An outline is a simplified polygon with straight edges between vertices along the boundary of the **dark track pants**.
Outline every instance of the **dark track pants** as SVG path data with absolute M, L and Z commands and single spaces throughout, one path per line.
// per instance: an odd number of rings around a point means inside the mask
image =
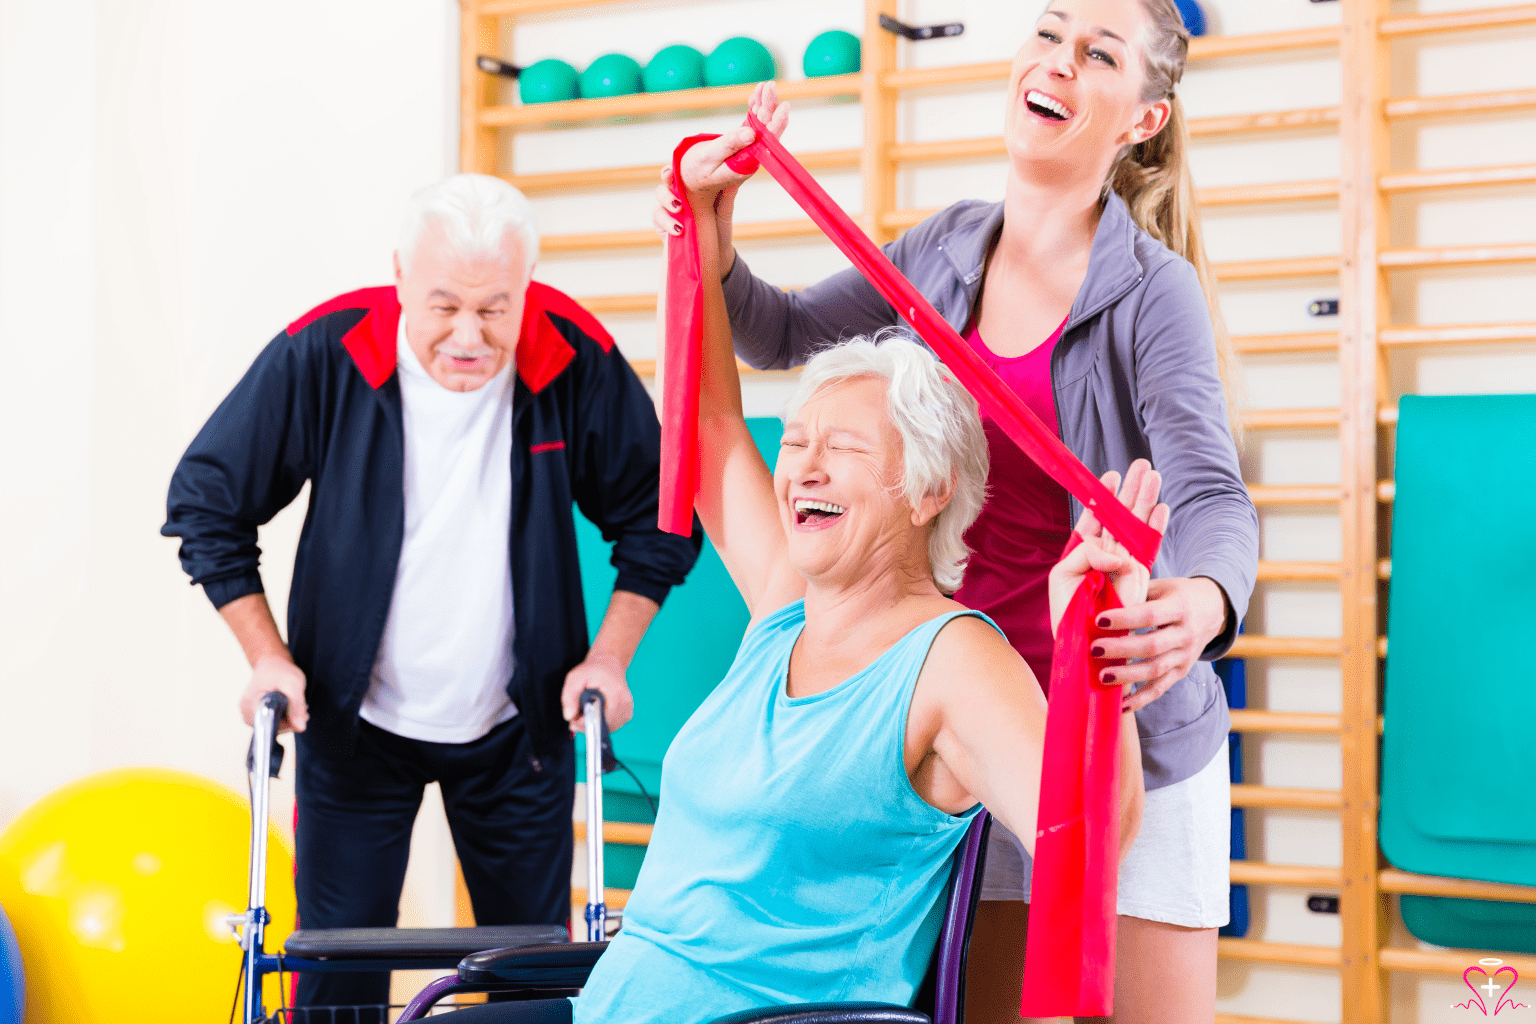
M 297 752 L 296 891 L 300 928 L 396 926 L 413 825 L 426 783 L 439 782 L 448 821 L 478 925 L 561 924 L 569 919 L 575 748 L 567 742 L 557 754 L 534 757 L 519 715 L 469 744 L 436 743 L 400 737 L 361 720 L 355 755 L 339 760 L 300 739 Z M 388 1003 L 389 973 L 299 974 L 297 1006 L 380 1005 Z M 335 1014 L 337 1024 L 371 1024 L 375 1015 Z M 331 1014 L 309 1014 L 311 1020 L 330 1020 Z

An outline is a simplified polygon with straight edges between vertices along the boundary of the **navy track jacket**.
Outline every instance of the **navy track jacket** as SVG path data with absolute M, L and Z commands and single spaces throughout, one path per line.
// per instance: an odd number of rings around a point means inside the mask
M 182 566 L 217 607 L 262 590 L 257 531 L 311 483 L 309 507 L 298 546 L 288 610 L 288 649 L 307 677 L 308 738 L 345 757 L 353 750 L 360 706 L 367 690 L 391 601 L 404 529 L 402 404 L 395 368 L 400 307 L 393 286 L 349 292 L 309 312 L 271 342 L 197 435 L 172 476 L 164 535 L 180 537 Z M 692 568 L 703 538 L 696 519 L 691 539 L 658 531 L 659 426 L 652 401 L 604 328 L 570 297 L 535 282 L 529 286 L 517 354 L 513 413 L 511 553 L 515 624 L 514 669 L 508 685 L 537 751 L 550 751 L 569 738 L 559 703 L 565 674 L 586 656 L 589 642 L 578 563 L 573 501 L 612 544 L 617 588 L 660 601 Z

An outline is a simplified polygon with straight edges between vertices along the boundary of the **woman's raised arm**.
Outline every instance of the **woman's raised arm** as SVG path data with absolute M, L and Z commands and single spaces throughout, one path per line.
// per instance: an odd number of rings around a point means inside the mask
M 785 534 L 771 470 L 764 461 L 744 420 L 740 381 L 717 267 L 719 256 L 712 193 L 689 193 L 700 245 L 704 311 L 699 421 L 700 485 L 695 507 L 704 527 L 748 607 L 752 619 L 801 595 L 805 583 L 787 562 Z

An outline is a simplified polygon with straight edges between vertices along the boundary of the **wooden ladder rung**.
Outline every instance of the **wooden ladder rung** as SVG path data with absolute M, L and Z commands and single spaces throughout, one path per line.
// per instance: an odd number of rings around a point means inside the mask
M 1408 325 L 1383 328 L 1377 332 L 1380 345 L 1392 347 L 1400 346 L 1441 345 L 1448 346 L 1493 344 L 1514 342 L 1521 343 L 1536 341 L 1536 322 L 1431 326 Z
M 483 127 L 524 129 L 571 126 L 615 118 L 745 107 L 755 85 L 732 85 L 655 93 L 641 93 L 604 98 L 582 99 L 527 105 L 500 105 L 482 107 L 478 121 Z M 778 82 L 779 97 L 787 100 L 859 95 L 861 81 L 859 73 Z
M 1197 202 L 1201 207 L 1271 203 L 1336 200 L 1341 192 L 1339 179 L 1316 180 L 1202 188 L 1197 190 Z
M 1341 488 L 1337 485 L 1268 485 L 1251 483 L 1247 485 L 1251 499 L 1257 506 L 1292 505 L 1337 504 L 1341 499 Z
M 1340 119 L 1340 109 L 1335 107 L 1326 107 L 1298 109 L 1192 119 L 1187 124 L 1191 137 L 1204 137 L 1247 134 L 1275 131 L 1310 130 L 1336 127 Z
M 1335 256 L 1309 257 L 1215 263 L 1210 266 L 1219 281 L 1241 281 L 1304 277 L 1322 277 L 1338 275 L 1341 260 Z
M 896 143 L 889 148 L 889 158 L 896 163 L 920 163 L 953 160 L 994 158 L 1007 155 L 1003 139 L 999 136 L 949 140 L 920 143 Z
M 910 68 L 886 72 L 881 78 L 881 86 L 886 89 L 899 90 L 950 86 L 1007 80 L 1011 65 L 1010 61 L 986 62 L 950 65 L 926 68 Z
M 1232 731 L 1242 733 L 1279 733 L 1338 734 L 1341 730 L 1341 716 L 1337 714 L 1280 712 L 1257 709 L 1230 709 Z
M 1339 658 L 1342 648 L 1342 640 L 1335 638 L 1267 636 L 1255 634 L 1247 634 L 1237 637 L 1227 656 L 1233 658 L 1264 657 L 1319 658 Z
M 1281 52 L 1337 46 L 1340 39 L 1341 30 L 1336 26 L 1225 36 L 1215 35 L 1199 36 L 1190 40 L 1188 60 L 1194 62 L 1219 58 Z
M 1253 884 L 1305 888 L 1339 889 L 1342 884 L 1341 869 L 1336 867 L 1273 864 L 1243 860 L 1232 860 L 1230 864 L 1229 878 L 1231 884 Z
M 604 821 L 603 838 L 605 844 L 610 844 L 647 846 L 651 840 L 653 826 L 649 824 L 613 821 Z M 575 842 L 581 843 L 587 839 L 586 821 L 575 821 L 573 830 Z
M 1392 971 L 1461 975 L 1480 959 L 1498 958 L 1524 976 L 1536 976 L 1536 957 L 1505 952 L 1476 950 L 1426 950 L 1389 948 L 1379 950 L 1379 964 L 1382 969 Z
M 540 239 L 540 253 L 562 253 L 610 249 L 659 247 L 664 239 L 654 228 L 639 230 L 547 235 Z M 742 223 L 734 226 L 733 233 L 735 238 L 742 241 L 779 239 L 812 236 L 821 237 L 820 228 L 810 219 L 801 218 L 775 221 Z
M 1250 429 L 1271 430 L 1337 428 L 1342 422 L 1340 409 L 1335 408 L 1304 408 L 1300 409 L 1250 409 L 1243 413 L 1243 424 Z M 1382 405 L 1377 410 L 1377 422 L 1384 425 L 1396 424 L 1400 410 L 1394 405 Z
M 576 297 L 576 301 L 584 308 L 594 314 L 610 314 L 652 312 L 656 311 L 658 299 L 655 292 L 629 295 L 609 295 Z
M 1273 943 L 1249 939 L 1222 937 L 1218 940 L 1218 955 L 1224 959 L 1250 962 L 1325 967 L 1338 967 L 1341 962 L 1341 951 L 1336 947 Z
M 597 168 L 500 176 L 515 187 L 527 194 L 633 186 L 654 186 L 660 183 L 660 163 L 619 167 Z M 858 167 L 862 152 L 856 148 L 795 153 L 797 160 L 809 170 L 830 170 Z
M 1336 351 L 1339 345 L 1339 333 L 1334 331 L 1237 336 L 1231 338 L 1234 349 L 1241 354 L 1269 354 L 1314 351 Z
M 1339 408 L 1304 408 L 1300 409 L 1249 409 L 1242 412 L 1242 420 L 1247 429 L 1265 430 L 1335 428 L 1342 422 Z
M 1527 903 L 1536 903 L 1536 886 L 1528 886 L 1415 874 L 1392 868 L 1384 868 L 1378 874 L 1378 887 L 1384 892 L 1469 899 Z
M 1262 560 L 1257 563 L 1257 580 L 1261 582 L 1284 581 L 1337 581 L 1341 576 L 1341 564 L 1336 562 L 1279 561 Z
M 1377 29 L 1382 37 L 1392 38 L 1430 33 L 1528 25 L 1536 25 L 1536 3 L 1509 7 L 1474 9 L 1444 13 L 1410 15 L 1383 18 Z
M 1378 180 L 1378 186 L 1384 192 L 1396 192 L 1529 183 L 1536 182 L 1536 163 L 1514 165 L 1386 172 Z
M 1385 249 L 1378 253 L 1378 262 L 1381 267 L 1394 270 L 1468 266 L 1486 266 L 1530 262 L 1536 262 L 1536 242 L 1511 244 Z
M 1230 786 L 1232 807 L 1243 807 L 1334 810 L 1342 808 L 1342 793 L 1338 790 L 1330 790 L 1303 788 L 1273 787 L 1254 784 L 1235 783 Z
M 1424 117 L 1508 112 L 1536 107 L 1536 89 L 1516 90 L 1437 96 L 1405 97 L 1387 100 L 1383 106 L 1383 113 L 1388 118 Z

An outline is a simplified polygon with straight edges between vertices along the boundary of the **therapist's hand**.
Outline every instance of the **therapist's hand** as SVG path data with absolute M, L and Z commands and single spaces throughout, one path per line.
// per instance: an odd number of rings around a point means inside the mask
M 611 655 L 595 651 L 568 673 L 562 691 L 562 707 L 564 716 L 574 733 L 584 729 L 584 716 L 580 713 L 579 699 L 585 689 L 596 689 L 602 693 L 604 700 L 604 715 L 610 732 L 615 731 L 628 722 L 633 716 L 633 698 L 627 683 L 625 669 L 618 659 Z
M 1210 643 L 1225 630 L 1229 613 L 1227 600 L 1220 586 L 1207 577 L 1151 579 L 1145 603 L 1102 613 L 1099 626 L 1116 630 L 1151 629 L 1147 633 L 1101 638 L 1091 654 L 1108 659 L 1139 659 L 1135 663 L 1115 666 L 1102 671 L 1101 681 L 1114 684 L 1143 683 L 1139 690 L 1125 698 L 1123 710 L 1135 711 L 1150 704 L 1188 673 Z
M 740 185 L 750 177 L 732 170 L 725 162 L 733 155 L 756 140 L 756 133 L 743 125 L 712 140 L 695 145 L 684 155 L 681 165 L 684 186 L 690 192 L 714 194 L 713 205 L 721 261 L 720 274 L 727 275 L 734 264 L 732 241 L 732 219 L 735 197 Z M 775 83 L 770 81 L 758 84 L 749 101 L 749 110 L 777 137 L 782 137 L 788 121 L 789 104 L 778 102 Z M 680 204 L 671 189 L 674 172 L 669 162 L 661 171 L 661 183 L 656 190 L 656 204 L 653 210 L 653 224 L 660 234 L 674 236 L 681 234 Z

